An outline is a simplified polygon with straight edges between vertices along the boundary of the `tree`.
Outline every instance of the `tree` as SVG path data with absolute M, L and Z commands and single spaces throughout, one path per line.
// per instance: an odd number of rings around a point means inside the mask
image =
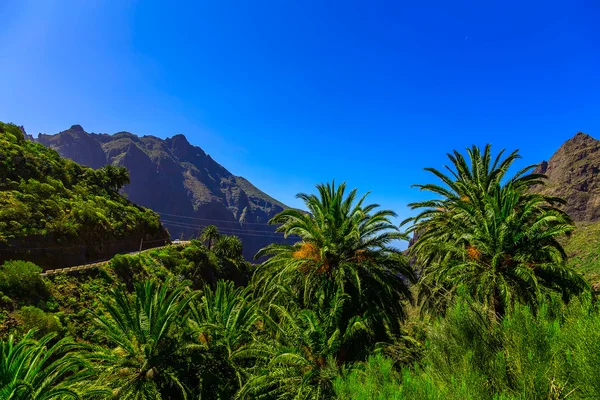
M 345 345 L 368 331 L 368 327 L 360 316 L 352 318 L 347 325 L 342 323 L 343 310 L 350 299 L 348 295 L 339 291 L 326 303 L 321 303 L 315 309 L 291 310 L 272 303 L 266 316 L 266 322 L 274 333 L 275 344 L 271 347 L 266 366 L 261 372 L 250 379 L 240 392 L 240 399 L 268 398 L 287 399 L 325 399 L 333 397 L 333 380 L 340 374 L 340 359 Z M 341 326 L 348 326 L 344 331 Z
M 221 393 L 222 398 L 230 397 L 243 385 L 243 362 L 252 352 L 250 348 L 254 345 L 256 326 L 260 316 L 256 304 L 250 297 L 250 288 L 235 287 L 234 282 L 219 280 L 214 293 L 208 285 L 204 287 L 204 296 L 199 304 L 192 304 L 190 316 L 188 324 L 192 334 L 196 341 L 196 347 L 210 352 L 218 365 L 216 369 L 220 375 L 214 378 L 219 382 L 219 390 L 229 390 L 229 393 Z M 233 378 L 233 382 L 227 384 L 228 379 Z M 210 392 L 217 391 L 210 388 Z
M 102 370 L 101 381 L 113 388 L 113 393 L 121 398 L 150 399 L 159 398 L 167 393 L 174 398 L 187 398 L 187 390 L 174 372 L 169 361 L 177 346 L 178 341 L 170 339 L 171 328 L 178 324 L 178 318 L 186 312 L 189 302 L 193 299 L 193 295 L 188 294 L 188 289 L 180 286 L 172 288 L 169 281 L 162 284 L 150 281 L 135 284 L 135 295 L 130 297 L 123 288 L 111 290 L 112 297 L 101 299 L 108 314 L 94 314 L 99 337 L 114 347 L 109 351 L 98 349 L 91 357 Z
M 502 184 L 510 167 L 520 157 L 517 149 L 502 159 L 505 150 L 501 150 L 496 157 L 492 159 L 491 145 L 487 144 L 483 152 L 476 146 L 467 149 L 467 153 L 470 160 L 470 166 L 462 154 L 455 150 L 447 155 L 455 169 L 453 170 L 447 166 L 444 167 L 450 172 L 450 176 L 446 176 L 440 171 L 434 168 L 425 168 L 425 170 L 435 175 L 445 186 L 435 184 L 413 185 L 421 190 L 429 191 L 440 196 L 440 199 L 410 204 L 412 208 L 420 208 L 424 206 L 435 209 L 444 207 L 447 200 L 455 201 L 468 199 L 473 202 L 480 202 L 483 195 L 495 191 L 497 186 Z M 518 171 L 509 181 L 515 189 L 528 189 L 536 185 L 544 184 L 545 175 L 529 173 L 537 165 L 530 165 Z M 418 219 L 422 219 L 428 216 L 430 211 L 424 210 Z
M 83 392 L 90 396 L 106 394 L 106 392 L 90 386 L 83 386 L 83 382 L 93 376 L 93 371 L 83 357 L 77 352 L 82 348 L 66 338 L 52 344 L 55 334 L 49 334 L 43 337 L 38 341 L 33 339 L 34 331 L 29 331 L 18 343 L 12 335 L 5 341 L 0 341 L 0 398 L 7 400 L 39 400 L 62 399 L 78 399 Z
M 281 224 L 276 230 L 287 235 L 298 235 L 301 240 L 294 245 L 273 244 L 261 250 L 256 257 L 267 255 L 271 256 L 255 271 L 254 282 L 264 299 L 271 301 L 286 293 L 296 293 L 300 308 L 312 309 L 324 295 L 330 300 L 340 291 L 350 297 L 344 304 L 342 323 L 347 323 L 353 316 L 366 316 L 374 326 L 379 326 L 377 337 L 382 340 L 391 331 L 399 331 L 399 321 L 405 316 L 402 300 L 412 298 L 407 283 L 414 278 L 406 258 L 400 251 L 392 246 L 394 242 L 405 237 L 390 220 L 396 214 L 389 210 L 378 210 L 378 204 L 363 205 L 368 193 L 356 202 L 357 189 L 345 196 L 346 183 L 337 186 L 333 183 L 316 185 L 320 196 L 303 194 L 296 196 L 305 202 L 308 213 L 295 209 L 286 209 L 271 219 L 270 224 Z M 290 291 L 281 290 L 282 287 L 290 287 Z
M 242 258 L 243 249 L 243 245 L 241 240 L 239 237 L 231 235 L 223 235 L 218 238 L 214 244 L 214 250 L 217 255 L 228 258 L 232 260 L 238 260 Z
M 218 229 L 215 225 L 207 225 L 203 230 L 200 239 L 205 242 L 207 242 L 207 246 L 211 251 L 212 249 L 213 243 L 214 243 L 219 239 L 221 235 Z
M 120 166 L 116 166 L 109 164 L 96 171 L 96 172 L 104 174 L 105 178 L 103 181 L 105 188 L 114 192 L 119 192 L 125 185 L 130 183 L 129 172 L 126 167 Z
M 585 289 L 588 285 L 581 276 L 565 265 L 566 255 L 558 239 L 573 229 L 570 218 L 555 206 L 564 202 L 560 199 L 533 193 L 532 187 L 543 182 L 544 175 L 526 173 L 535 166 L 526 167 L 509 179 L 505 179 L 506 172 L 518 156 L 515 151 L 505 159 L 501 159 L 502 151 L 491 165 L 490 145 L 482 152 L 476 147 L 469 149 L 470 167 L 460 154 L 449 155 L 455 170 L 448 168 L 452 176 L 446 176 L 434 169 L 427 169 L 439 178 L 447 187 L 435 185 L 417 185 L 422 189 L 438 194 L 442 198 L 410 204 L 412 208 L 422 210 L 417 216 L 406 221 L 414 223 L 410 230 L 422 233 L 410 251 L 422 268 L 420 297 L 426 300 L 425 305 L 442 307 L 460 286 L 465 287 L 469 294 L 489 307 L 492 314 L 501 317 L 516 301 L 536 306 L 544 290 L 559 290 L 566 298 Z

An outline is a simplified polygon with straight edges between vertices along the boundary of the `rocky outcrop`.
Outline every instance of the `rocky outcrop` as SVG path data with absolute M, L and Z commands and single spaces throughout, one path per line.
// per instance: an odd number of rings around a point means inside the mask
M 97 168 L 107 164 L 122 165 L 129 169 L 131 181 L 123 190 L 131 201 L 160 213 L 163 224 L 168 228 L 172 238 L 196 236 L 203 227 L 214 223 L 225 233 L 238 235 L 244 243 L 244 254 L 249 260 L 261 248 L 271 243 L 284 241 L 282 235 L 275 233 L 273 227 L 267 225 L 268 220 L 287 207 L 258 189 L 244 178 L 235 176 L 205 153 L 200 147 L 191 144 L 183 134 L 164 139 L 152 136 L 138 136 L 128 132 L 120 132 L 113 135 L 88 133 L 78 124 L 69 129 L 54 135 L 39 134 L 37 141 L 56 150 L 62 155 L 81 164 Z
M 69 129 L 62 132 L 58 135 L 48 135 L 40 134 L 37 141 L 53 149 L 60 149 L 59 153 L 63 156 L 71 159 L 81 164 L 94 168 L 99 168 L 107 163 L 106 157 L 99 142 L 86 133 L 80 125 L 74 125 Z M 80 161 L 85 159 L 85 163 Z
M 589 135 L 580 132 L 564 143 L 548 161 L 544 161 L 536 168 L 535 172 L 545 174 L 548 178 L 545 187 L 536 187 L 535 190 L 544 194 L 562 197 L 568 202 L 565 208 L 574 221 L 583 222 L 600 221 L 600 142 Z

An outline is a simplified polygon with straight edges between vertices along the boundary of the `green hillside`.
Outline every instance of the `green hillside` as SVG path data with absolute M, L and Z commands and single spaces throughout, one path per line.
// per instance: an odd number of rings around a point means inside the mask
M 88 168 L 62 157 L 55 151 L 26 139 L 20 129 L 12 124 L 0 123 L 0 251 L 0 260 L 16 258 L 33 260 L 46 267 L 75 264 L 134 249 L 139 246 L 140 240 L 164 242 L 169 236 L 160 223 L 158 215 L 150 210 L 135 205 L 119 194 L 119 190 L 130 180 L 126 168 L 109 166 L 96 170 Z
M 577 223 L 577 227 L 570 238 L 566 241 L 565 250 L 569 256 L 569 265 L 581 273 L 595 286 L 600 283 L 600 222 Z

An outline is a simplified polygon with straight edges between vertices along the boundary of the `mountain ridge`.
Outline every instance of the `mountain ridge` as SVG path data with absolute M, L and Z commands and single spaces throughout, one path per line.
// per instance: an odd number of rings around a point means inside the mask
M 224 232 L 240 236 L 244 244 L 244 255 L 248 260 L 261 248 L 273 242 L 282 241 L 284 236 L 275 233 L 274 227 L 266 225 L 268 221 L 287 206 L 260 190 L 244 177 L 234 175 L 205 152 L 201 147 L 192 145 L 184 135 L 179 134 L 163 139 L 149 135 L 140 136 L 124 131 L 113 134 L 86 132 L 81 125 L 75 125 L 54 135 L 41 134 L 34 140 L 57 151 L 63 156 L 96 169 L 108 164 L 123 166 L 130 171 L 131 183 L 123 189 L 128 198 L 163 215 L 162 220 L 173 238 L 196 236 L 203 226 L 212 221 Z

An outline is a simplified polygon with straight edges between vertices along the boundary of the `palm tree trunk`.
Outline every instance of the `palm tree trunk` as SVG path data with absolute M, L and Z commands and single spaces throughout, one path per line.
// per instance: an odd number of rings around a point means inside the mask
M 500 294 L 497 285 L 494 289 L 492 300 L 492 304 L 494 316 L 496 317 L 498 321 L 500 321 L 504 318 L 506 310 L 504 304 L 502 303 Z

